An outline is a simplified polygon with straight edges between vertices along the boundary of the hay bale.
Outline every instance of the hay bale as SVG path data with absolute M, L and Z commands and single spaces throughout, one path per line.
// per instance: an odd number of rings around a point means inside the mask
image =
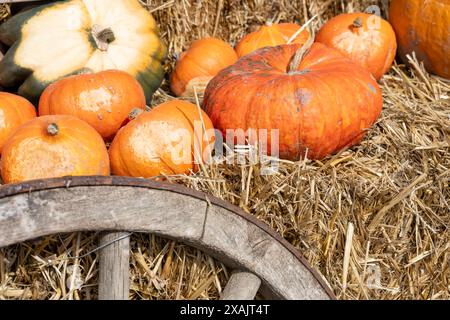
M 417 61 L 411 70 L 397 64 L 381 81 L 384 98 L 384 109 L 380 119 L 360 145 L 321 161 L 280 162 L 279 174 L 271 176 L 259 176 L 260 165 L 218 165 L 210 167 L 191 177 L 184 176 L 168 177 L 172 181 L 211 194 L 235 204 L 264 221 L 299 249 L 312 265 L 322 272 L 340 299 L 450 299 L 449 234 L 450 218 L 450 82 L 428 75 Z M 313 24 L 316 29 L 330 17 L 341 12 L 363 10 L 369 5 L 378 4 L 385 16 L 388 1 L 352 0 L 302 1 L 234 0 L 149 0 L 142 1 L 158 20 L 163 38 L 168 44 L 170 57 L 167 67 L 169 73 L 177 56 L 193 39 L 215 35 L 234 44 L 244 34 L 268 20 L 303 22 L 315 15 L 319 15 Z M 96 248 L 96 233 L 48 236 L 40 240 L 0 249 L 0 299 L 38 298 L 73 299 L 96 297 L 97 257 L 93 253 L 75 261 L 69 257 L 88 253 Z M 149 235 L 136 234 L 131 238 L 132 298 L 157 299 L 216 299 L 229 276 L 227 269 L 218 262 L 194 249 Z M 75 263 L 80 267 L 83 286 L 71 291 L 65 284 Z M 172 98 L 166 82 L 157 94 L 155 104 Z M 352 237 L 347 236 L 348 229 L 353 230 Z

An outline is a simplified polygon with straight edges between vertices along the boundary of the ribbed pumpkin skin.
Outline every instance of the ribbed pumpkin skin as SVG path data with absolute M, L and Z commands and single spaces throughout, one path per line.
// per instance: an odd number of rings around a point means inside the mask
M 256 31 L 248 34 L 240 40 L 235 49 L 239 57 L 240 57 L 253 52 L 261 48 L 269 46 L 275 46 L 287 44 L 290 39 L 301 27 L 300 25 L 292 23 L 282 23 L 278 24 L 267 24 L 261 27 Z M 290 43 L 304 44 L 309 36 L 309 32 L 305 29 Z
M 126 72 L 115 70 L 109 70 L 93 74 L 87 74 L 71 76 L 58 81 L 47 87 L 41 96 L 39 104 L 39 115 L 52 115 L 63 114 L 75 116 L 85 121 L 97 130 L 104 139 L 109 140 L 113 138 L 122 125 L 127 119 L 129 114 L 133 109 L 138 108 L 144 110 L 146 106 L 146 102 L 144 92 L 139 82 Z
M 235 63 L 238 59 L 237 54 L 231 46 L 222 40 L 214 38 L 205 38 L 193 42 L 188 50 L 182 53 L 172 74 L 170 83 L 172 91 L 178 96 L 188 95 L 193 93 L 192 85 L 198 86 L 197 92 L 206 86 L 210 79 L 223 69 Z
M 215 127 L 225 134 L 227 129 L 268 129 L 268 151 L 271 155 L 271 129 L 279 130 L 279 154 L 281 158 L 295 160 L 302 158 L 308 148 L 307 156 L 311 159 L 319 159 L 360 142 L 366 130 L 374 123 L 380 114 L 382 106 L 382 98 L 380 88 L 371 74 L 334 49 L 330 49 L 319 43 L 315 43 L 300 63 L 296 73 L 290 75 L 286 70 L 299 45 L 292 45 L 261 49 L 241 59 L 234 65 L 220 72 L 209 84 L 206 90 L 203 107 L 211 119 Z
M 200 114 L 197 106 L 180 100 L 174 100 L 162 104 L 148 112 L 142 113 L 119 131 L 112 143 L 109 150 L 111 162 L 112 173 L 121 176 L 144 177 L 152 177 L 162 175 L 187 174 L 198 169 L 194 161 L 194 142 L 197 138 L 196 146 L 202 145 L 203 161 L 207 159 L 209 151 L 208 145 L 214 141 L 214 134 L 207 131 L 206 136 L 203 131 L 194 133 L 195 121 L 201 121 Z M 203 120 L 206 130 L 213 129 L 212 123 L 206 114 L 201 110 Z
M 12 94 L 4 92 L 0 92 L 0 154 L 1 154 L 3 146 L 7 139 L 19 126 L 28 121 L 36 117 L 36 112 L 34 107 L 29 101 L 22 97 Z
M 72 116 L 58 115 L 56 116 L 43 116 L 29 121 L 18 128 L 13 135 L 9 138 L 4 146 L 0 165 L 2 178 L 4 183 L 16 183 L 29 180 L 68 176 L 99 175 L 109 175 L 110 170 L 107 150 L 103 140 L 93 128 L 83 121 Z M 52 136 L 47 131 L 48 125 L 55 123 L 58 127 L 58 134 Z
M 426 69 L 430 72 L 445 78 L 450 79 L 450 0 L 391 0 L 389 19 L 396 33 L 399 47 L 399 53 L 402 58 L 403 62 L 408 63 L 407 54 L 412 55 L 413 50 L 415 52 L 418 60 L 423 62 Z
M 164 76 L 163 61 L 166 56 L 166 48 L 160 39 L 157 25 L 151 14 L 136 0 L 70 0 L 66 1 L 57 1 L 30 9 L 15 15 L 0 25 L 0 40 L 11 47 L 0 62 L 0 87 L 19 87 L 18 93 L 33 103 L 37 103 L 42 92 L 48 85 L 65 76 L 82 73 L 85 69 L 97 72 L 112 69 L 119 69 L 129 73 L 138 80 L 144 89 L 147 101 L 150 104 L 153 93 L 159 88 Z M 99 34 L 112 36 L 101 37 L 104 41 L 99 41 Z
M 385 20 L 377 16 L 364 13 L 350 13 L 336 16 L 323 25 L 316 37 L 316 41 L 338 50 L 371 72 L 378 81 L 390 68 L 395 58 L 397 48 L 396 37 L 392 26 Z M 360 27 L 353 25 L 360 23 Z

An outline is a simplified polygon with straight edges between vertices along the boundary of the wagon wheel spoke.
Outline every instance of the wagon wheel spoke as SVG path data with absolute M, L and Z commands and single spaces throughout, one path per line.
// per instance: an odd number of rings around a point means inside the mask
M 261 280 L 255 275 L 251 273 L 243 271 L 235 270 L 232 274 L 221 296 L 221 300 L 253 300 L 255 297 L 259 289 L 261 284 Z
M 105 232 L 101 234 L 99 242 L 100 247 L 104 246 L 99 253 L 99 281 L 98 294 L 99 300 L 129 300 L 130 278 L 129 262 L 130 242 L 129 233 L 123 232 Z

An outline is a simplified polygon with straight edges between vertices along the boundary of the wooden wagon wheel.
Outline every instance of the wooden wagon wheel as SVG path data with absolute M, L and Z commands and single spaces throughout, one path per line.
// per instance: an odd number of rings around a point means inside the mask
M 335 299 L 333 293 L 318 273 L 312 269 L 295 248 L 260 221 L 236 207 L 214 197 L 177 185 L 141 179 L 118 177 L 65 177 L 4 186 L 0 187 L 0 247 L 51 234 L 81 231 L 105 231 L 100 240 L 101 244 L 117 238 L 121 231 L 146 232 L 183 242 L 204 251 L 235 270 L 222 294 L 222 299 L 253 299 L 259 289 L 265 298 L 286 299 Z M 99 299 L 129 299 L 129 238 L 125 238 L 100 250 Z

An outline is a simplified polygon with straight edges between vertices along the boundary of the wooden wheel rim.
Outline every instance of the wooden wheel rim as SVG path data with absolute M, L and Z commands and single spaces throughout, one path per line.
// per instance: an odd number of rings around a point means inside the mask
M 256 275 L 262 282 L 262 292 L 266 298 L 291 299 L 335 299 L 334 294 L 318 272 L 313 269 L 294 247 L 265 224 L 237 207 L 215 197 L 178 185 L 144 179 L 117 177 L 65 177 L 53 179 L 39 180 L 0 187 L 0 247 L 6 246 L 50 234 L 83 231 L 121 231 L 146 232 L 183 242 L 207 253 L 233 268 L 243 269 Z

